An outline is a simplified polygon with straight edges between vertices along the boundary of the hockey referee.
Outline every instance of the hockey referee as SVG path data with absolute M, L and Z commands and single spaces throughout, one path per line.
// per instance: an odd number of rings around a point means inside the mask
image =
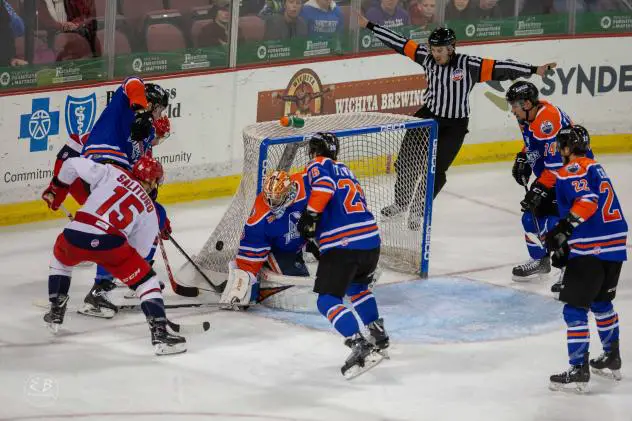
M 461 147 L 468 130 L 470 109 L 469 96 L 475 84 L 492 80 L 498 81 L 511 80 L 535 74 L 542 76 L 547 70 L 555 67 L 556 63 L 534 66 L 509 60 L 496 60 L 456 53 L 456 35 L 452 29 L 439 27 L 432 31 L 428 39 L 428 45 L 421 45 L 394 32 L 369 21 L 358 13 L 358 24 L 372 31 L 382 43 L 413 60 L 424 68 L 428 85 L 423 97 L 425 105 L 415 113 L 416 117 L 433 119 L 437 121 L 439 130 L 434 193 L 435 198 L 446 183 L 446 172 L 455 158 Z M 414 188 L 419 175 L 423 145 L 419 144 L 421 137 L 421 129 L 410 129 L 405 135 L 396 162 L 395 203 L 386 207 L 381 211 L 384 216 L 393 216 L 405 211 L 414 195 L 416 197 L 410 212 L 409 225 L 410 229 L 418 229 L 422 193 L 414 194 Z

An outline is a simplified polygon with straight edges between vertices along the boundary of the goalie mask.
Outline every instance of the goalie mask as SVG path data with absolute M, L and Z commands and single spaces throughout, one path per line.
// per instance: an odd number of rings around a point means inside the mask
M 290 178 L 287 172 L 280 170 L 275 170 L 265 178 L 262 191 L 265 200 L 272 210 L 285 208 L 295 198 L 296 192 L 296 187 Z

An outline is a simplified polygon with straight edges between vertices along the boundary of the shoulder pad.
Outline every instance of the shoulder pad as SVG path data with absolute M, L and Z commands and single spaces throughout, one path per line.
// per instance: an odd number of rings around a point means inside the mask
M 270 210 L 269 206 L 265 202 L 261 193 L 257 197 L 254 204 L 251 212 L 247 220 L 246 224 L 251 226 L 257 224 L 269 214 Z
M 529 126 L 532 132 L 537 139 L 548 139 L 556 136 L 561 128 L 561 116 L 559 111 L 555 106 L 545 101 L 540 104 L 544 106 L 538 113 L 534 121 Z

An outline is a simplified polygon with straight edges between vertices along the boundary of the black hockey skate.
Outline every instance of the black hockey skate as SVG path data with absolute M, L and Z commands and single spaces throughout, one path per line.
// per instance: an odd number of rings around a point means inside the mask
M 117 287 L 113 281 L 104 281 L 99 284 L 94 284 L 92 288 L 84 299 L 84 306 L 78 310 L 78 313 L 89 316 L 104 318 L 112 318 L 119 310 L 117 306 L 112 303 L 109 299 L 108 293 Z
M 156 355 L 168 355 L 186 352 L 186 340 L 184 337 L 173 334 L 167 331 L 167 325 L 166 320 L 162 319 L 148 318 L 148 323 L 150 328 L 152 344 L 154 347 L 154 351 Z
M 549 388 L 554 391 L 565 390 L 572 390 L 578 393 L 582 393 L 586 391 L 590 377 L 590 372 L 588 360 L 588 354 L 586 354 L 583 363 L 579 365 L 573 365 L 565 372 L 558 374 L 551 375 Z
M 530 259 L 527 263 L 514 267 L 512 271 L 512 279 L 516 282 L 527 282 L 533 280 L 538 280 L 547 276 L 551 271 L 550 256 L 546 256 L 540 259 Z
M 341 368 L 342 375 L 348 380 L 352 379 L 360 375 L 369 370 L 378 364 L 384 359 L 383 355 L 379 353 L 377 348 L 363 337 L 360 332 L 345 340 L 345 345 L 349 346 L 352 351 Z
M 386 358 L 390 358 L 388 354 L 387 348 L 389 347 L 390 343 L 389 337 L 384 327 L 384 322 L 382 318 L 380 318 L 367 325 L 367 329 L 368 329 L 371 337 L 371 341 L 375 346 L 380 353 Z
M 620 371 L 622 364 L 619 351 L 619 341 L 612 341 L 610 351 L 606 352 L 604 351 L 598 358 L 590 360 L 590 365 L 592 369 L 592 372 L 600 376 L 620 381 L 622 378 Z
M 382 208 L 381 213 L 383 216 L 389 218 L 394 217 L 400 214 L 406 210 L 405 207 L 403 207 L 397 204 L 392 204 Z
M 43 317 L 44 321 L 48 324 L 48 328 L 54 333 L 57 333 L 62 323 L 63 325 L 64 317 L 66 312 L 68 300 L 68 296 L 64 295 L 59 295 L 56 300 L 52 303 L 48 312 Z

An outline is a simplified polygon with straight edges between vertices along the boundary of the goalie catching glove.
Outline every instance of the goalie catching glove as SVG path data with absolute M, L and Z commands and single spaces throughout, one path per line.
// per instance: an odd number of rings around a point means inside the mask
M 52 180 L 47 189 L 42 193 L 42 198 L 47 204 L 50 209 L 56 212 L 64 201 L 69 192 L 69 185 L 62 182 L 55 176 Z
M 256 302 L 258 296 L 259 286 L 256 276 L 249 272 L 238 268 L 234 262 L 229 263 L 229 274 L 226 286 L 220 298 L 219 304 L 222 309 L 233 310 L 239 310 L 243 307 Z

